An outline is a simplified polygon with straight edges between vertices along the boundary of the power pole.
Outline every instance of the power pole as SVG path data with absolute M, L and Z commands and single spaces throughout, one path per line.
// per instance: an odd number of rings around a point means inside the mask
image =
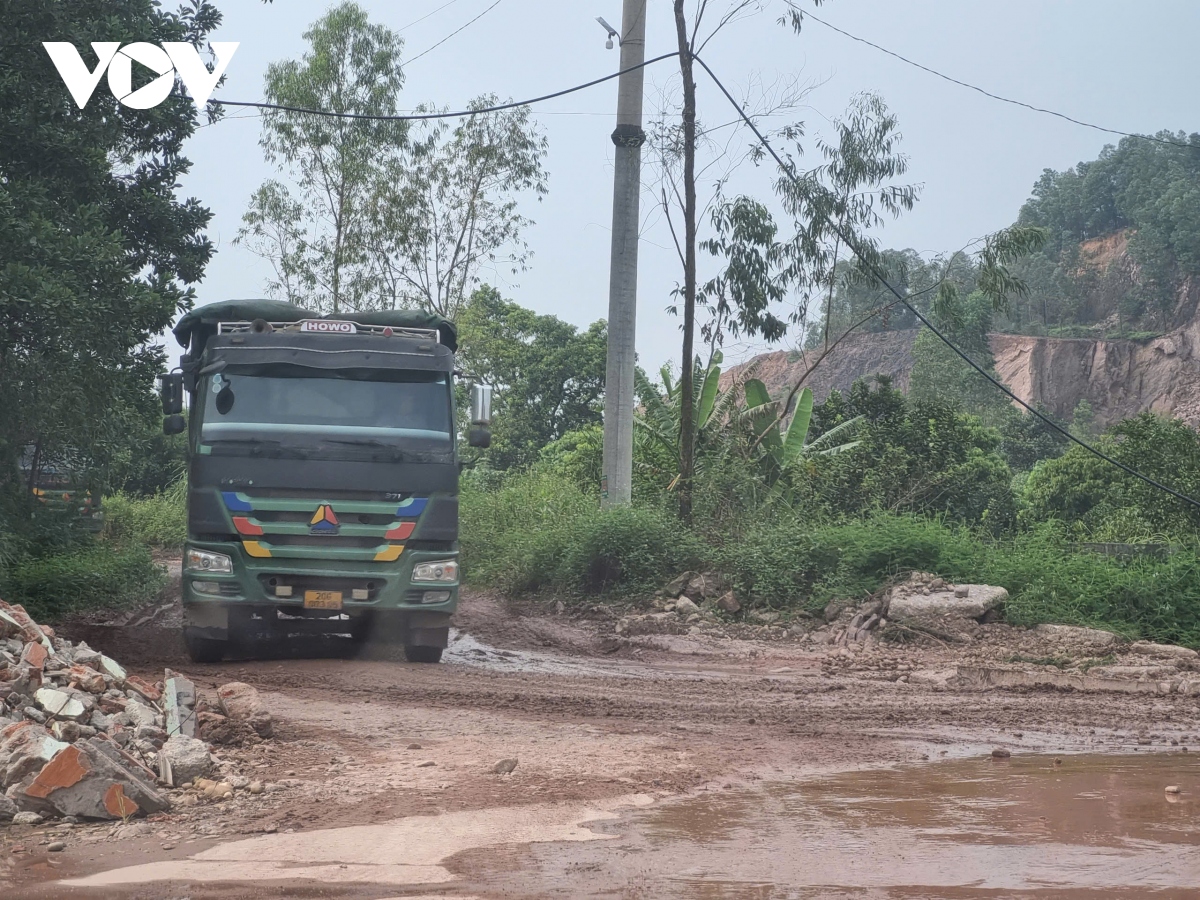
M 615 164 L 603 451 L 602 502 L 605 506 L 628 505 L 631 501 L 638 241 L 640 224 L 641 148 L 645 140 L 642 122 L 645 46 L 647 0 L 624 0 L 620 39 L 620 76 L 618 84 L 617 126 L 611 137 L 615 147 Z

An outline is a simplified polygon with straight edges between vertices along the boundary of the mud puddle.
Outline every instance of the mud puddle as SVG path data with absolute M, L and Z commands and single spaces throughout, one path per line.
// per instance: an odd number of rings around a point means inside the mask
M 476 891 L 484 886 L 504 896 L 539 896 L 552 888 L 563 896 L 734 898 L 884 897 L 889 898 L 1088 898 L 1135 897 L 1194 898 L 1200 895 L 1200 757 L 1175 754 L 1158 756 L 1088 756 L 1028 757 L 996 762 L 988 758 L 858 772 L 712 792 L 630 814 L 621 824 L 602 827 L 619 835 L 618 840 L 591 845 L 533 845 L 520 858 L 498 865 L 485 854 L 464 854 L 455 866 Z
M 194 884 L 306 881 L 342 887 L 355 884 L 399 886 L 440 885 L 455 879 L 441 862 L 459 852 L 499 846 L 607 840 L 611 837 L 593 830 L 588 825 L 615 817 L 621 808 L 645 806 L 654 801 L 648 795 L 634 795 L 588 804 L 543 804 L 409 817 L 388 823 L 262 836 L 220 844 L 185 858 L 133 865 L 59 882 L 63 888 L 104 888 L 155 883 Z

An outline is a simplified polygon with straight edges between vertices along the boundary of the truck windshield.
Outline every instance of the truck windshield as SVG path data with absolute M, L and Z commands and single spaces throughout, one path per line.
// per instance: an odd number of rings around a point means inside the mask
M 282 374 L 241 373 L 229 370 L 213 375 L 204 386 L 203 421 L 200 438 L 205 442 L 236 441 L 265 436 L 289 444 L 308 445 L 326 439 L 348 442 L 403 444 L 451 441 L 453 425 L 450 388 L 447 373 L 373 370 L 361 373 L 315 374 L 308 368 Z

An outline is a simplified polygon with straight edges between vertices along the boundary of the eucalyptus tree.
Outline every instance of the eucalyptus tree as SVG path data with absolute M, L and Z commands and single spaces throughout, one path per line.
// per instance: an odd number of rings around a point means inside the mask
M 521 213 L 520 202 L 527 194 L 539 199 L 548 191 L 543 162 L 548 143 L 532 121 L 528 106 L 460 118 L 452 127 L 445 119 L 421 123 L 402 153 L 388 160 L 372 204 L 368 248 L 376 272 L 382 303 L 392 306 L 421 306 L 454 320 L 479 284 L 485 268 L 498 277 L 520 274 L 526 267 L 532 253 L 521 235 L 533 222 Z M 496 95 L 478 97 L 467 109 L 482 110 L 498 105 Z
M 522 271 L 531 256 L 521 234 L 531 222 L 518 209 L 523 194 L 540 197 L 547 192 L 543 160 L 547 145 L 524 106 L 490 113 L 498 98 L 482 95 L 467 107 L 477 113 L 454 119 L 425 119 L 413 124 L 400 113 L 399 102 L 404 83 L 403 41 L 399 34 L 370 20 L 362 6 L 343 1 L 304 32 L 310 46 L 301 59 L 273 63 L 267 70 L 265 92 L 268 102 L 288 108 L 266 111 L 260 145 L 280 174 L 264 183 L 252 197 L 236 241 L 271 262 L 275 274 L 268 284 L 270 294 L 323 311 L 419 307 L 453 318 L 460 312 L 488 266 L 501 276 Z M 445 111 L 419 105 L 414 115 L 434 115 Z
M 271 63 L 266 73 L 264 91 L 267 102 L 292 109 L 265 110 L 260 143 L 265 155 L 287 179 L 269 179 L 253 194 L 236 241 L 272 262 L 276 277 L 267 285 L 271 294 L 298 304 L 334 312 L 379 306 L 369 251 L 372 201 L 384 167 L 403 150 L 408 134 L 407 122 L 353 117 L 396 115 L 404 78 L 401 62 L 403 40 L 395 31 L 371 22 L 365 10 L 354 2 L 344 2 L 330 10 L 303 34 L 310 46 L 301 59 Z M 327 111 L 339 115 L 318 115 L 294 109 Z

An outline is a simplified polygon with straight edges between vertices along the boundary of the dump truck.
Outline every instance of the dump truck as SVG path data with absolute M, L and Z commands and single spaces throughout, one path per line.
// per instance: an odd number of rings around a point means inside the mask
M 160 377 L 165 432 L 188 433 L 187 539 L 183 562 L 183 639 L 194 662 L 217 662 L 233 647 L 323 634 L 401 644 L 410 662 L 439 662 L 459 598 L 458 492 L 459 472 L 455 370 L 456 333 L 452 322 L 421 311 L 399 310 L 326 316 L 278 300 L 225 301 L 198 307 L 182 317 L 173 331 L 184 351 L 177 369 Z M 483 448 L 489 444 L 490 386 L 475 384 L 470 387 L 469 443 Z

